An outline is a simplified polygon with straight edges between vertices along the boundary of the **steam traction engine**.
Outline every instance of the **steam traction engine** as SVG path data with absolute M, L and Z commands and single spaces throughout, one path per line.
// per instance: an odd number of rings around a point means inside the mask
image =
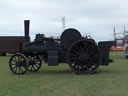
M 35 72 L 39 70 L 40 69 L 42 64 L 42 60 L 48 64 L 50 66 L 58 66 L 60 62 L 61 63 L 68 63 L 73 72 L 77 74 L 88 74 L 93 73 L 97 70 L 100 65 L 108 65 L 109 63 L 109 48 L 113 45 L 115 45 L 115 42 L 111 41 L 106 41 L 100 42 L 97 44 L 93 39 L 81 36 L 80 32 L 75 29 L 71 28 L 66 30 L 61 34 L 60 39 L 56 39 L 43 36 L 45 35 L 43 34 L 36 34 L 36 38 L 35 38 L 34 42 L 30 42 L 29 31 L 29 20 L 25 20 L 25 38 L 24 42 L 20 47 L 20 52 L 18 52 L 11 57 L 9 63 L 10 70 L 15 74 L 23 74 L 27 71 Z M 42 59 L 40 58 L 41 56 L 42 58 Z

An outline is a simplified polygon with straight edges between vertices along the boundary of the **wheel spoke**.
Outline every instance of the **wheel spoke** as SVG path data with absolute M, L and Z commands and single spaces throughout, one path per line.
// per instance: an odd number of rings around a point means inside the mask
M 13 58 L 12 61 L 17 62 L 16 58 Z
M 78 46 L 74 46 L 74 50 L 77 50 L 75 51 L 80 52 L 79 47 Z
M 93 61 L 90 61 L 88 62 L 92 65 L 93 65 L 97 64 Z
M 79 56 L 80 56 L 80 53 L 78 51 L 74 50 L 72 50 L 74 53 L 75 54 Z
M 33 64 L 32 66 L 34 70 L 36 70 Z
M 81 63 L 82 69 L 80 70 L 84 71 L 84 65 L 82 64 Z
M 33 68 L 30 64 L 29 68 L 31 68 L 28 70 L 33 70 Z
M 25 68 L 24 66 L 21 66 L 22 71 L 24 72 Z
M 11 68 L 13 69 L 13 70 L 17 67 L 15 66 Z
M 11 65 L 17 65 L 13 63 L 12 63 Z
M 14 72 L 17 72 L 17 66 L 16 69 L 15 68 Z
M 88 62 L 89 61 L 97 62 L 97 59 L 93 58 L 89 58 Z
M 17 56 L 17 60 L 20 61 L 20 56 Z
M 90 68 L 86 65 L 88 64 L 84 64 L 86 69 L 88 70 Z
M 20 67 L 21 73 L 23 73 L 22 67 Z
M 87 47 L 85 54 L 86 56 L 88 53 L 89 47 Z
M 80 46 L 81 53 L 84 54 L 83 48 L 84 47 Z
M 39 64 L 35 64 L 36 68 L 40 67 L 36 65 L 38 65 Z
M 86 50 L 87 50 L 88 46 L 89 48 L 88 43 L 83 43 L 83 49 Z
M 19 71 L 20 74 L 20 67 L 18 67 Z
M 70 56 L 77 57 L 78 57 L 78 55 L 73 53 L 74 52 L 70 53 Z
M 77 57 L 70 58 L 71 61 L 74 62 L 78 60 L 78 57 Z

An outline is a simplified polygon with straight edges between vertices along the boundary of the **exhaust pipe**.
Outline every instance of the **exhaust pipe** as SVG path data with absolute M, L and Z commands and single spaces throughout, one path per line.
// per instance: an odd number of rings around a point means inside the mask
M 29 31 L 29 24 L 30 20 L 24 20 L 24 30 L 25 34 L 24 32 L 25 38 L 25 42 L 30 42 Z

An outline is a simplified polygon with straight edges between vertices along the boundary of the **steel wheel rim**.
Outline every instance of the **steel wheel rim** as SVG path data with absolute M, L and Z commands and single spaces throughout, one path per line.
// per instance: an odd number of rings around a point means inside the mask
M 69 65 L 73 72 L 80 74 L 87 74 L 94 73 L 98 68 L 101 63 L 101 54 L 100 50 L 96 44 L 88 40 L 80 40 L 76 42 L 71 45 L 67 53 L 67 61 Z

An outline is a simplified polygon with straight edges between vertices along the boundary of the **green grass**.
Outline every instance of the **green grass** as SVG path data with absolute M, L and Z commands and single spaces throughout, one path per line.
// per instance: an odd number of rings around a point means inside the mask
M 124 52 L 111 52 L 111 56 L 114 60 L 114 63 L 110 63 L 110 65 L 108 66 L 102 66 L 98 69 L 96 74 L 88 75 L 73 75 L 70 68 L 69 68 L 68 64 L 64 64 L 54 67 L 50 67 L 45 64 L 41 67 L 40 71 L 39 71 L 35 73 L 28 72 L 24 75 L 16 75 L 12 74 L 8 66 L 9 56 L 4 57 L 0 57 L 0 96 L 128 96 L 128 60 L 125 59 Z

